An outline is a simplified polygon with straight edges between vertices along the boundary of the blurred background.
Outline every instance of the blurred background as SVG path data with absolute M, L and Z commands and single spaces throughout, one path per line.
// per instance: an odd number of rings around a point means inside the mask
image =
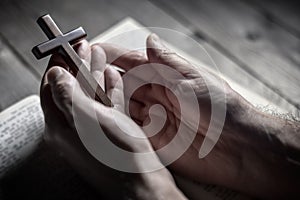
M 49 58 L 37 61 L 31 53 L 31 48 L 47 39 L 36 23 L 36 19 L 43 14 L 50 13 L 64 33 L 81 25 L 88 34 L 88 39 L 92 39 L 126 17 L 130 17 L 147 27 L 161 27 L 176 30 L 188 35 L 201 44 L 220 68 L 221 73 L 249 89 L 299 117 L 300 99 L 300 2 L 288 0 L 283 1 L 277 0 L 160 0 L 66 0 L 1 0 L 0 7 L 0 111 L 31 94 L 38 94 L 39 84 Z M 9 199 L 20 196 L 33 199 L 39 198 L 41 194 L 48 194 L 48 199 L 59 197 L 69 198 L 77 187 L 85 188 L 82 192 L 82 196 L 93 199 L 93 192 L 61 158 L 42 146 L 45 150 L 37 152 L 35 157 L 42 157 L 32 162 L 28 162 L 17 172 L 3 181 L 0 190 L 0 198 Z M 179 42 L 175 45 L 189 54 L 198 55 L 192 49 Z M 71 177 L 66 181 L 58 181 L 62 175 Z M 63 169 L 58 173 L 53 173 L 53 168 Z M 56 165 L 47 165 L 55 160 Z M 202 55 L 199 54 L 198 59 L 202 60 Z M 202 62 L 206 62 L 204 57 Z M 81 199 L 79 194 L 77 199 Z

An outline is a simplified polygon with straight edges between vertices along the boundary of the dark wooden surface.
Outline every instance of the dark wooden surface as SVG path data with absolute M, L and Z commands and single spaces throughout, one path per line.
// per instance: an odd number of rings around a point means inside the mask
M 10 105 L 27 96 L 31 94 L 34 94 L 38 92 L 39 75 L 35 74 L 27 65 L 29 64 L 24 62 L 23 58 L 15 51 L 13 46 L 10 46 L 7 40 L 0 36 L 0 92 L 1 96 L 0 107 L 0 111 L 6 108 Z
M 282 27 L 286 30 L 295 35 L 300 36 L 300 11 L 299 13 L 300 6 L 300 2 L 298 1 L 288 0 L 284 1 L 280 0 L 263 0 L 265 1 L 258 0 L 250 1 L 244 0 L 245 3 L 247 3 L 260 12 L 271 21 L 272 21 Z
M 291 27 L 298 27 L 299 15 L 289 11 L 290 6 L 285 6 L 281 13 L 291 17 L 282 18 L 281 14 L 275 15 L 274 6 L 281 7 L 272 1 L 263 3 L 263 7 L 255 1 L 229 1 L 224 4 L 222 0 L 204 1 L 183 1 L 177 0 L 173 1 L 161 0 L 142 1 L 134 0 L 126 1 L 118 0 L 106 1 L 88 0 L 83 2 L 78 0 L 70 1 L 61 1 L 57 0 L 49 1 L 26 0 L 20 1 L 1 1 L 2 12 L 0 12 L 1 33 L 11 44 L 27 63 L 32 70 L 41 75 L 46 67 L 47 59 L 38 62 L 30 52 L 30 48 L 46 39 L 35 22 L 38 17 L 46 13 L 50 13 L 58 20 L 58 24 L 65 33 L 81 24 L 88 33 L 89 39 L 94 37 L 125 17 L 131 16 L 146 26 L 156 26 L 174 29 L 182 32 L 194 38 L 206 48 L 220 68 L 220 71 L 241 84 L 248 87 L 251 82 L 249 89 L 260 94 L 291 111 L 295 110 L 286 103 L 279 99 L 279 95 L 287 101 L 299 107 L 299 88 L 298 83 L 300 78 L 299 61 L 299 40 L 297 35 L 293 34 L 284 26 L 279 25 L 284 23 Z M 209 63 L 207 56 L 199 55 L 194 51 L 192 47 L 181 45 L 184 50 Z M 268 7 L 273 8 L 267 11 L 277 17 L 270 18 L 265 14 Z M 281 23 L 276 23 L 277 18 L 281 19 Z M 6 20 L 9 15 L 11 20 Z
M 205 1 L 203 0 L 196 1 L 190 0 L 185 1 L 177 0 L 170 1 L 166 0 L 153 0 L 156 5 L 166 9 L 170 14 L 182 22 L 189 24 L 190 28 L 198 35 L 211 42 L 212 45 L 236 63 L 245 70 L 288 101 L 300 108 L 300 69 L 299 50 L 300 44 L 300 40 L 296 35 L 292 34 L 283 27 L 266 17 L 266 15 L 243 1 L 228 0 L 230 1 L 216 0 Z
M 45 40 L 45 36 L 40 30 L 36 23 L 36 19 L 43 14 L 50 13 L 64 33 L 79 26 L 83 26 L 88 34 L 89 40 L 127 16 L 133 17 L 145 26 L 170 28 L 187 34 L 204 46 L 224 74 L 244 86 L 292 112 L 297 113 L 296 107 L 300 108 L 300 23 L 299 4 L 288 1 L 270 0 L 265 1 L 255 0 L 226 1 L 220 0 L 200 1 L 184 0 L 148 0 L 84 0 L 71 0 L 67 1 L 57 0 L 48 1 L 44 0 L 1 0 L 0 6 L 0 111 L 31 93 L 38 93 L 39 82 L 46 67 L 47 59 L 38 62 L 30 51 L 33 46 Z M 23 193 L 21 187 L 28 182 L 27 186 L 30 191 L 34 191 L 35 185 L 41 183 L 43 179 L 36 178 L 32 179 L 36 170 L 36 176 L 42 176 L 48 172 L 47 164 L 42 165 L 39 160 L 30 163 L 6 183 L 7 187 L 1 188 L 5 192 L 15 190 Z M 195 52 L 195 48 L 182 43 L 178 46 L 188 53 L 201 59 L 204 63 L 211 64 L 205 55 Z M 58 161 L 63 164 L 54 166 L 58 168 L 62 167 L 70 173 L 75 174 L 60 158 L 54 156 L 47 150 L 45 155 L 51 155 L 49 162 Z M 59 188 L 48 180 L 48 189 L 40 189 L 42 193 L 51 193 Z M 15 187 L 13 182 L 24 183 Z M 54 176 L 58 180 L 62 174 Z M 27 194 L 27 198 L 33 197 Z M 75 176 L 76 180 L 81 179 Z M 290 106 L 288 102 L 295 106 Z

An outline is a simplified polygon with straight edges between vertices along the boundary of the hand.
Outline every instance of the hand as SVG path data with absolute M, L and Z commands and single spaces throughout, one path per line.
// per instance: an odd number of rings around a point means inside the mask
M 211 114 L 211 97 L 208 89 L 207 84 L 211 84 L 214 88 L 215 96 L 222 94 L 226 95 L 231 104 L 235 104 L 236 97 L 234 91 L 225 83 L 225 89 L 220 86 L 221 79 L 204 69 L 193 67 L 190 63 L 169 50 L 162 44 L 156 35 L 151 35 L 147 41 L 147 56 L 142 54 L 141 52 L 131 51 L 114 46 L 106 44 L 101 45 L 107 54 L 112 56 L 107 58 L 109 62 L 122 68 L 129 72 L 139 66 L 146 64 L 148 69 L 153 68 L 153 74 L 149 71 L 145 72 L 145 77 L 137 77 L 133 75 L 124 81 L 125 89 L 125 96 L 130 99 L 130 115 L 137 123 L 144 127 L 150 123 L 149 110 L 152 105 L 159 104 L 165 108 L 167 117 L 165 125 L 159 133 L 150 138 L 151 143 L 156 150 L 165 146 L 173 139 L 177 132 L 181 119 L 182 109 L 184 113 L 186 138 L 193 130 L 189 128 L 195 124 L 197 133 L 194 141 L 187 150 L 180 158 L 170 165 L 171 170 L 198 181 L 209 183 L 224 185 L 231 187 L 236 183 L 240 172 L 241 161 L 239 158 L 239 146 L 233 145 L 235 141 L 222 137 L 222 141 L 218 143 L 213 152 L 204 159 L 199 159 L 199 149 L 202 143 L 209 125 Z M 167 88 L 152 83 L 148 76 L 156 78 L 159 76 L 175 89 L 177 96 L 186 94 L 190 86 L 192 87 L 194 94 L 190 93 L 188 95 L 195 95 L 197 99 L 197 106 L 199 106 L 201 119 L 193 115 L 194 105 L 189 105 L 189 102 L 183 102 L 187 105 L 184 111 L 180 106 L 176 96 Z M 169 67 L 179 72 L 183 77 L 172 77 L 160 70 L 153 63 L 163 64 L 165 68 Z M 151 83 L 139 88 L 130 98 L 126 86 L 136 84 L 141 81 Z M 162 161 L 167 160 L 170 154 L 159 155 Z M 144 129 L 147 135 L 151 135 L 151 130 Z M 231 125 L 226 122 L 227 127 Z M 196 119 L 201 121 L 194 122 Z M 180 148 L 177 144 L 176 148 Z
M 122 172 L 112 169 L 97 161 L 85 148 L 79 139 L 74 121 L 74 114 L 72 108 L 76 107 L 77 114 L 84 115 L 88 122 L 95 120 L 88 110 L 95 109 L 97 117 L 101 126 L 105 128 L 105 134 L 121 148 L 134 152 L 145 152 L 153 150 L 148 140 L 144 140 L 137 142 L 127 135 L 127 131 L 135 135 L 144 135 L 144 132 L 128 117 L 124 113 L 124 101 L 122 84 L 118 85 L 116 83 L 121 78 L 118 72 L 114 68 L 110 67 L 106 68 L 106 56 L 104 50 L 98 45 L 94 45 L 91 49 L 85 40 L 78 46 L 77 51 L 79 55 L 85 62 L 91 66 L 91 73 L 99 82 L 102 88 L 105 88 L 107 94 L 111 99 L 112 91 L 116 91 L 116 99 L 114 108 L 107 107 L 91 99 L 81 90 L 78 81 L 71 75 L 75 73 L 70 70 L 60 57 L 56 55 L 52 57 L 47 70 L 43 78 L 41 89 L 41 102 L 45 117 L 46 126 L 45 131 L 45 137 L 47 142 L 63 153 L 64 157 L 90 182 L 103 194 L 111 198 L 117 198 L 119 199 L 127 197 L 141 199 L 158 199 L 162 197 L 178 199 L 184 199 L 184 197 L 176 187 L 172 178 L 168 171 L 164 168 L 161 170 L 149 173 L 138 174 L 134 174 Z M 138 160 L 133 157 L 129 162 L 142 172 L 143 163 Z M 145 162 L 161 164 L 157 157 Z M 115 121 L 123 124 L 122 130 L 116 126 Z M 90 127 L 85 127 L 86 134 L 91 134 Z M 130 130 L 123 130 L 127 127 Z M 117 194 L 113 191 L 119 191 Z
M 133 75 L 124 82 L 125 88 L 125 96 L 130 99 L 129 111 L 131 116 L 139 125 L 146 127 L 151 121 L 149 114 L 150 107 L 155 104 L 161 104 L 166 111 L 166 120 L 165 125 L 158 134 L 150 138 L 151 143 L 155 150 L 162 148 L 170 142 L 176 134 L 180 123 L 185 123 L 186 137 L 188 137 L 195 122 L 195 116 L 186 114 L 193 111 L 194 107 L 189 107 L 187 102 L 185 113 L 180 113 L 180 106 L 176 97 L 181 94 L 185 95 L 187 88 L 191 86 L 197 99 L 201 117 L 198 122 L 196 137 L 188 149 L 180 158 L 170 165 L 171 170 L 182 175 L 198 181 L 220 185 L 244 192 L 259 197 L 283 197 L 288 191 L 292 196 L 295 192 L 292 185 L 297 182 L 289 173 L 282 173 L 282 167 L 287 165 L 283 153 L 283 147 L 276 134 L 286 126 L 284 121 L 267 115 L 257 110 L 237 93 L 226 83 L 216 75 L 200 67 L 196 68 L 187 61 L 165 47 L 156 35 L 151 35 L 147 40 L 147 56 L 140 52 L 127 50 L 113 45 L 105 44 L 101 45 L 109 57 L 107 61 L 129 72 L 139 66 L 147 64 L 149 68 L 153 68 L 154 74 L 148 72 L 138 77 Z M 204 159 L 199 159 L 199 150 L 202 144 L 211 120 L 211 105 L 213 100 L 216 107 L 222 107 L 224 102 L 221 97 L 225 97 L 226 117 L 220 138 L 211 152 Z M 154 63 L 158 63 L 175 70 L 179 72 L 185 78 L 175 77 L 167 77 L 163 70 L 158 70 Z M 174 95 L 170 90 L 156 84 L 151 84 L 151 76 L 156 79 L 158 75 L 176 90 Z M 127 94 L 126 87 L 139 82 L 150 83 L 140 88 L 131 96 Z M 161 161 L 167 160 L 172 154 L 159 154 Z M 146 135 L 152 135 L 151 130 L 144 128 Z M 184 115 L 185 122 L 181 121 L 180 115 Z M 181 148 L 179 144 L 173 148 Z M 276 190 L 280 188 L 285 190 Z

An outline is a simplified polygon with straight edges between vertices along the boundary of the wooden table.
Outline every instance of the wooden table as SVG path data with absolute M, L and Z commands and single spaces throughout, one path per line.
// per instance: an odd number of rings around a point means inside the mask
M 59 26 L 63 28 L 63 32 L 73 29 L 80 25 L 84 27 L 90 39 L 96 36 L 127 16 L 133 17 L 146 26 L 154 26 L 168 28 L 180 31 L 192 37 L 205 47 L 219 67 L 222 73 L 234 80 L 299 116 L 300 102 L 300 18 L 299 4 L 270 0 L 264 1 L 254 0 L 250 1 L 244 0 L 236 1 L 232 0 L 226 1 L 220 0 L 200 1 L 184 0 L 152 0 L 148 1 L 142 0 L 87 0 L 83 1 L 77 0 L 64 1 L 60 0 L 47 1 L 43 0 L 2 0 L 0 5 L 0 111 L 31 93 L 38 93 L 40 81 L 48 60 L 37 61 L 31 53 L 31 48 L 46 39 L 35 22 L 38 17 L 44 14 L 49 13 L 56 18 Z M 29 197 L 37 197 L 44 192 L 48 194 L 49 199 L 55 198 L 55 192 L 60 191 L 67 196 L 72 194 L 72 187 L 63 192 L 59 185 L 51 184 L 63 174 L 54 174 L 51 180 L 44 175 L 50 172 L 51 168 L 46 164 L 39 161 L 29 162 L 14 176 L 6 181 L 6 185 L 2 187 L 1 195 L 7 196 L 10 191 L 18 191 L 11 195 L 23 194 L 22 198 Z M 53 157 L 48 161 L 59 160 L 54 167 L 63 168 L 64 175 L 74 176 L 74 180 L 82 187 L 86 187 L 65 162 L 44 146 L 46 154 L 37 155 Z M 197 54 L 192 47 L 181 45 L 183 49 L 193 55 Z M 48 188 L 38 187 L 39 183 L 49 181 Z M 201 55 L 197 55 L 204 63 L 209 62 Z M 36 187 L 41 191 L 35 195 Z

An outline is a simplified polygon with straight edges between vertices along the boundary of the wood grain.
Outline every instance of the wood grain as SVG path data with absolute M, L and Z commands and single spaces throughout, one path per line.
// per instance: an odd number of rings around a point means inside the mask
M 169 4 L 167 10 L 164 5 L 155 3 L 155 5 L 147 1 L 133 0 L 126 1 L 118 0 L 104 1 L 106 0 L 87 0 L 83 2 L 79 0 L 69 1 L 64 1 L 54 0 L 50 2 L 43 0 L 30 0 L 26 1 L 18 1 L 17 7 L 13 3 L 3 4 L 3 12 L 0 13 L 0 28 L 13 46 L 18 47 L 16 49 L 32 67 L 36 71 L 41 75 L 45 69 L 48 60 L 47 58 L 38 63 L 29 50 L 33 46 L 38 42 L 43 41 L 44 37 L 35 23 L 36 18 L 41 15 L 49 12 L 59 19 L 58 25 L 63 27 L 62 31 L 67 31 L 81 24 L 88 33 L 90 38 L 94 37 L 114 24 L 125 17 L 130 16 L 136 19 L 143 25 L 153 27 L 157 26 L 176 30 L 194 38 L 198 42 L 205 47 L 219 67 L 221 72 L 242 85 L 247 87 L 251 90 L 265 97 L 276 104 L 292 112 L 297 114 L 297 109 L 288 103 L 292 101 L 297 106 L 297 99 L 293 97 L 298 95 L 297 80 L 294 76 L 298 74 L 298 70 L 294 69 L 289 73 L 290 67 L 279 69 L 282 61 L 277 63 L 275 62 L 286 54 L 284 50 L 281 50 L 278 58 L 272 60 L 272 58 L 277 56 L 278 44 L 273 44 L 274 39 L 272 35 L 263 32 L 264 34 L 257 39 L 255 34 L 248 34 L 248 37 L 245 36 L 246 32 L 245 27 L 249 29 L 247 20 L 253 21 L 253 30 L 260 26 L 260 22 L 255 22 L 256 18 L 251 17 L 254 12 L 257 17 L 261 15 L 254 10 L 250 8 L 250 15 L 248 12 L 248 7 L 243 4 L 242 11 L 237 13 L 233 8 L 233 14 L 231 8 L 225 12 L 218 1 L 213 1 L 202 8 L 196 8 L 201 5 L 201 1 L 195 5 L 195 3 L 186 2 L 172 1 L 174 5 L 178 5 L 179 10 L 174 9 L 175 6 Z M 212 64 L 207 56 L 195 51 L 196 49 L 181 42 L 182 43 L 174 45 L 178 47 L 198 58 L 208 65 Z M 239 19 L 239 23 L 233 22 L 229 23 L 233 15 Z M 7 15 L 11 16 L 11 23 L 4 20 Z M 238 31 L 231 27 L 241 27 L 240 34 L 234 32 Z M 221 38 L 222 42 L 228 38 L 227 42 L 221 43 L 213 38 Z M 229 25 L 228 29 L 225 24 L 221 24 L 222 20 L 228 21 Z M 276 64 L 275 70 L 269 68 L 274 61 Z M 292 54 L 294 58 L 297 58 L 297 51 Z M 216 15 L 216 11 L 226 13 Z M 286 65 L 287 58 L 284 58 L 284 64 Z M 282 90 L 283 88 L 287 90 L 283 94 Z M 201 9 L 207 10 L 202 14 Z M 274 77 L 276 77 L 276 85 L 274 82 Z M 216 33 L 220 29 L 222 33 Z M 281 99 L 282 95 L 287 99 Z M 281 31 L 283 35 L 287 32 Z M 267 74 L 260 73 L 266 71 Z M 287 71 L 284 73 L 279 73 L 282 71 Z M 290 77 L 290 73 L 295 75 Z M 291 82 L 291 87 L 287 86 Z M 282 37 L 283 41 L 286 36 Z M 167 40 L 170 38 L 162 38 Z M 295 95 L 288 95 L 291 93 Z
M 299 1 L 289 0 L 284 1 L 280 0 L 263 0 L 265 1 L 258 0 L 254 0 L 250 1 L 244 0 L 244 2 L 250 5 L 255 9 L 256 9 L 261 12 L 269 19 L 282 27 L 299 38 L 300 38 L 300 3 Z
M 188 25 L 198 35 L 207 41 L 249 73 L 291 103 L 300 109 L 300 72 L 299 67 L 300 63 L 299 59 L 294 59 L 299 57 L 299 52 L 298 50 L 300 42 L 298 38 L 288 32 L 270 21 L 262 14 L 243 2 L 230 0 L 228 1 L 217 0 L 205 1 L 193 1 L 189 0 L 185 1 L 176 0 L 172 1 L 162 0 L 160 1 L 154 1 L 158 5 L 164 8 L 170 14 L 178 20 Z
M 84 1 L 78 0 L 68 0 L 64 1 L 58 0 L 49 1 L 43 0 L 29 0 L 27 1 L 17 1 L 16 5 L 12 2 L 8 3 L 0 3 L 3 12 L 0 12 L 0 29 L 5 37 L 7 37 L 14 47 L 18 47 L 17 50 L 28 62 L 32 64 L 32 67 L 42 75 L 47 65 L 48 59 L 45 59 L 40 62 L 37 61 L 30 51 L 30 49 L 38 43 L 44 40 L 44 36 L 35 22 L 38 17 L 44 14 L 49 13 L 60 20 L 57 24 L 61 27 L 63 32 L 70 30 L 81 24 L 88 34 L 88 39 L 93 38 L 113 25 L 128 16 L 138 19 L 143 24 L 147 26 L 152 26 L 165 27 L 181 31 L 185 33 L 189 33 L 189 30 L 172 18 L 167 15 L 160 9 L 154 6 L 147 1 L 133 0 L 126 1 L 118 0 L 107 1 L 105 0 L 88 0 Z M 6 16 L 10 16 L 10 21 L 6 21 Z
M 0 95 L 0 111 L 1 111 L 14 103 L 27 96 L 31 94 L 37 94 L 39 89 L 39 85 L 38 78 L 27 68 L 26 63 L 23 63 L 21 59 L 17 56 L 4 39 L 0 36 Z

